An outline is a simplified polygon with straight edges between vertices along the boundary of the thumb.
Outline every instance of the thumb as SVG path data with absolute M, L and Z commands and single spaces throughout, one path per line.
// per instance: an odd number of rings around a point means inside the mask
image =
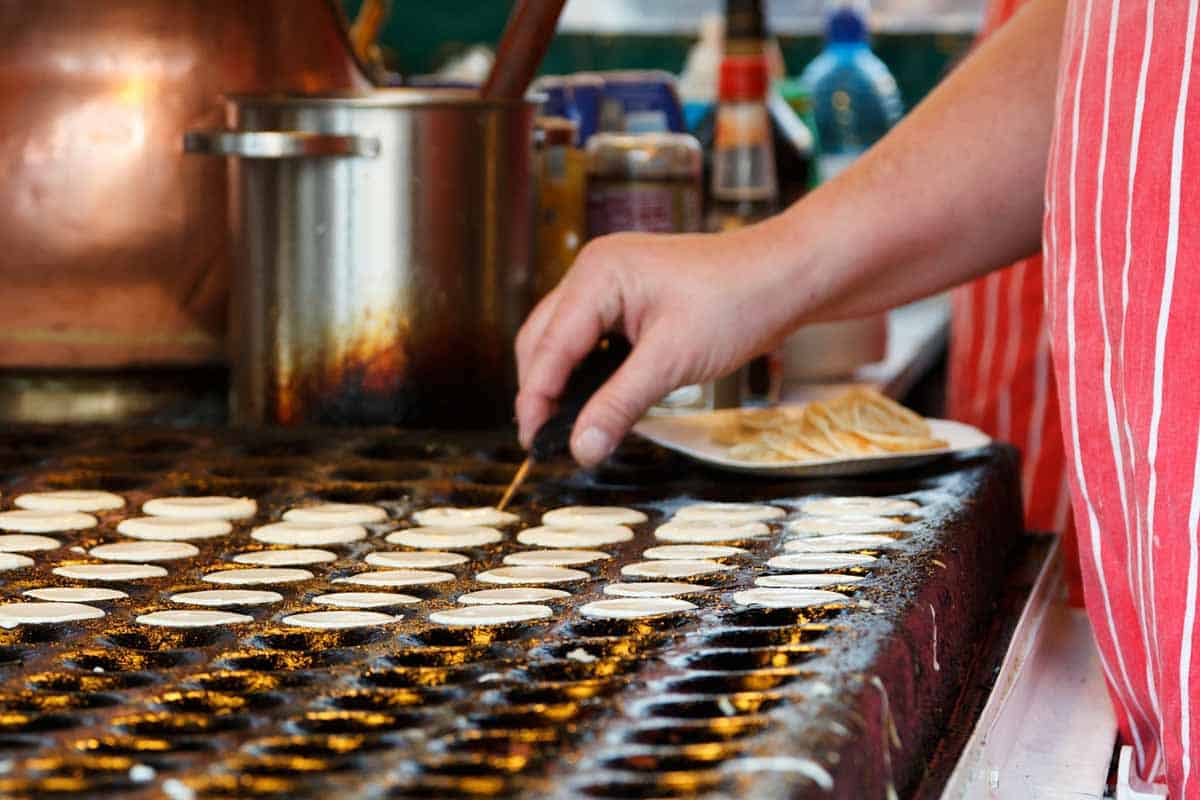
M 637 344 L 631 354 L 613 376 L 595 393 L 582 410 L 576 422 L 570 446 L 574 456 L 582 466 L 593 466 L 606 458 L 647 409 L 674 388 L 673 372 L 665 367 L 670 360 L 663 347 L 648 337 Z

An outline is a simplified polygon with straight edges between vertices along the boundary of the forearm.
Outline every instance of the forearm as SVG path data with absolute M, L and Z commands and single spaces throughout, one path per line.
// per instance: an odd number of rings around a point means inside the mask
M 759 228 L 764 257 L 783 261 L 778 274 L 792 291 L 800 290 L 792 316 L 795 323 L 871 313 L 948 288 L 1035 252 L 1040 245 L 1044 178 L 1052 128 L 1056 74 L 1066 0 L 1035 0 L 979 48 L 897 127 L 847 171 Z

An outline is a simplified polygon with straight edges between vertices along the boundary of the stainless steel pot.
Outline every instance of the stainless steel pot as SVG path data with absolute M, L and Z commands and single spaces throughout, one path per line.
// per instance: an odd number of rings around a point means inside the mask
M 510 419 L 515 389 L 511 342 L 532 301 L 534 101 L 486 102 L 465 91 L 396 89 L 369 93 L 302 96 L 240 96 L 229 99 L 230 130 L 189 133 L 184 144 L 190 152 L 233 156 L 231 181 L 234 269 L 231 312 L 232 420 L 252 424 L 391 424 L 438 427 L 492 426 Z

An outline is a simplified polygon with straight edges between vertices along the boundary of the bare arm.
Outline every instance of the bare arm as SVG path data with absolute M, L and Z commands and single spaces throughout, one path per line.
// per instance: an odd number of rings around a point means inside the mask
M 607 329 L 622 328 L 635 345 L 633 355 L 581 413 L 572 441 L 574 456 L 586 465 L 600 461 L 651 404 L 677 385 L 712 380 L 771 347 L 802 323 L 871 313 L 955 285 L 1036 251 L 1040 240 L 1043 183 L 1053 117 L 1054 90 L 1066 0 L 1034 0 L 967 60 L 883 140 L 844 173 L 771 220 L 730 234 L 665 236 L 622 234 L 598 239 L 586 247 L 563 282 L 529 317 L 516 343 L 521 386 L 516 405 L 524 443 L 549 414 L 571 368 Z

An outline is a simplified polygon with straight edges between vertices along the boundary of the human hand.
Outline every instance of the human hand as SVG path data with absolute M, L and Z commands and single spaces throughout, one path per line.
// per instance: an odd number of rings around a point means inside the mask
M 580 413 L 570 441 L 574 457 L 587 467 L 603 460 L 649 407 L 679 385 L 707 382 L 729 373 L 753 356 L 768 350 L 788 332 L 796 293 L 783 288 L 770 238 L 749 228 L 724 235 L 665 235 L 625 233 L 603 237 L 588 243 L 561 284 L 538 305 L 519 332 L 516 347 L 520 386 L 516 404 L 521 440 L 527 448 L 538 428 L 550 416 L 572 370 L 606 331 L 622 331 L 635 347 L 623 366 L 592 398 Z
M 948 288 L 1035 252 L 1040 243 L 1047 155 L 1050 148 L 1065 0 L 1034 1 L 979 48 L 907 117 L 846 170 L 780 214 L 751 227 L 724 234 L 666 236 L 623 233 L 593 241 L 580 254 L 573 269 L 527 320 L 516 343 L 521 387 L 516 404 L 522 442 L 528 446 L 538 426 L 549 416 L 572 368 L 608 329 L 620 330 L 635 344 L 632 356 L 581 412 L 572 439 L 573 454 L 583 464 L 598 463 L 651 404 L 678 385 L 711 381 L 771 347 L 801 323 L 865 316 Z

